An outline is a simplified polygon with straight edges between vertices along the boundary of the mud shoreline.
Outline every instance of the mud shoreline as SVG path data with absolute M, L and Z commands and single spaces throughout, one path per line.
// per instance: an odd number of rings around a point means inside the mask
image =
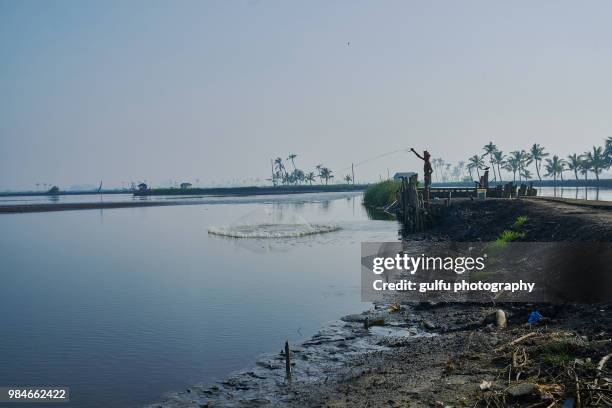
M 167 396 L 166 400 L 148 407 L 213 407 L 217 406 L 362 407 L 395 406 L 418 407 L 504 407 L 607 406 L 611 390 L 609 366 L 596 367 L 612 351 L 610 303 L 593 305 L 495 304 L 437 303 L 402 304 L 399 308 L 382 303 L 362 314 L 346 316 L 295 348 L 292 353 L 293 368 L 292 381 L 286 380 L 282 353 L 271 353 L 260 358 L 255 365 L 214 386 L 201 385 Z M 520 215 L 528 216 L 524 241 L 612 241 L 612 213 L 607 205 L 599 203 L 569 203 L 564 200 L 457 200 L 429 231 L 404 235 L 403 239 L 409 241 L 492 241 Z M 501 308 L 507 318 L 507 328 L 497 328 L 490 317 Z M 538 324 L 527 325 L 528 316 L 536 309 L 545 317 Z M 366 317 L 370 321 L 384 321 L 383 325 L 363 328 Z

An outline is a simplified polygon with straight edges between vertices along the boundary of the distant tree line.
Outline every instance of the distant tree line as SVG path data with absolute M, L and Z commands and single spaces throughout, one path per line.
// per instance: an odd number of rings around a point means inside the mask
M 328 185 L 329 181 L 335 178 L 331 169 L 321 164 L 316 165 L 314 170 L 310 171 L 305 171 L 296 167 L 295 162 L 298 154 L 290 154 L 284 161 L 282 157 L 277 157 L 271 161 L 271 178 L 267 180 L 272 182 L 274 186 L 281 185 L 289 185 L 312 184 L 318 180 L 321 184 Z M 348 183 L 353 181 L 351 175 L 346 175 L 342 179 Z
M 551 156 L 542 145 L 535 143 L 527 150 L 516 150 L 506 154 L 492 142 L 484 145 L 482 154 L 475 154 L 464 161 L 460 161 L 454 166 L 441 158 L 436 158 L 431 161 L 434 168 L 434 181 L 439 182 L 464 181 L 472 181 L 480 178 L 481 171 L 488 168 L 492 174 L 492 181 L 504 182 L 504 172 L 512 175 L 512 181 L 527 181 L 536 179 L 542 182 L 542 177 L 548 177 L 555 181 L 564 179 L 564 174 L 569 172 L 577 181 L 581 179 L 587 181 L 590 173 L 599 181 L 599 177 L 602 172 L 612 167 L 612 137 L 608 137 L 604 142 L 603 146 L 594 146 L 589 150 L 582 153 L 573 153 L 563 157 L 556 154 Z

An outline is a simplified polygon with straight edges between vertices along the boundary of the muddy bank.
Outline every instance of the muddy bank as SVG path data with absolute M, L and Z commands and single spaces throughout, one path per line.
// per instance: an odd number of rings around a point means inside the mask
M 418 407 L 556 407 L 612 406 L 612 389 L 610 368 L 606 359 L 612 352 L 612 316 L 609 303 L 592 305 L 563 304 L 559 305 L 496 303 L 483 304 L 445 303 L 397 304 L 382 303 L 364 314 L 347 316 L 327 327 L 294 350 L 292 380 L 285 377 L 284 356 L 281 351 L 262 356 L 254 366 L 214 386 L 199 386 L 171 395 L 163 402 L 150 405 L 151 407 L 278 406 L 302 407 L 307 406 L 352 407 L 395 406 Z M 402 236 L 407 241 L 493 241 L 521 215 L 529 219 L 524 225 L 524 241 L 610 241 L 612 237 L 612 213 L 598 205 L 581 205 L 549 200 L 491 200 L 482 201 L 456 200 L 429 231 Z M 502 309 L 506 327 L 497 327 L 496 313 Z M 544 317 L 528 325 L 529 315 L 536 310 Z M 367 329 L 364 324 L 366 317 L 371 325 Z
M 547 242 L 560 241 L 612 241 L 612 206 L 610 202 L 546 198 L 531 198 L 527 199 L 493 199 L 481 200 L 455 199 L 452 204 L 435 223 L 431 228 L 424 232 L 418 233 L 403 232 L 404 240 L 419 240 L 436 239 L 471 242 L 480 241 L 492 241 L 499 237 L 501 233 L 511 227 L 519 216 L 527 216 L 529 220 L 524 226 L 526 236 L 523 241 Z

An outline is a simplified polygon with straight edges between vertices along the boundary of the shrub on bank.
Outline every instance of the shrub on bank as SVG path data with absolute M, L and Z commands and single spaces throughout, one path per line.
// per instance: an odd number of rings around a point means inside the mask
M 383 207 L 392 204 L 396 198 L 396 193 L 399 189 L 402 183 L 392 180 L 387 180 L 369 186 L 364 193 L 364 204 L 373 207 Z

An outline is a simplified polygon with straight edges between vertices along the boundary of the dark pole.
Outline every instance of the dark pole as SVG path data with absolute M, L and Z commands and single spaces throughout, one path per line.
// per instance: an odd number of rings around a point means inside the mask
M 286 372 L 287 378 L 291 378 L 291 373 L 290 354 L 290 350 L 288 340 L 285 343 L 285 358 Z

